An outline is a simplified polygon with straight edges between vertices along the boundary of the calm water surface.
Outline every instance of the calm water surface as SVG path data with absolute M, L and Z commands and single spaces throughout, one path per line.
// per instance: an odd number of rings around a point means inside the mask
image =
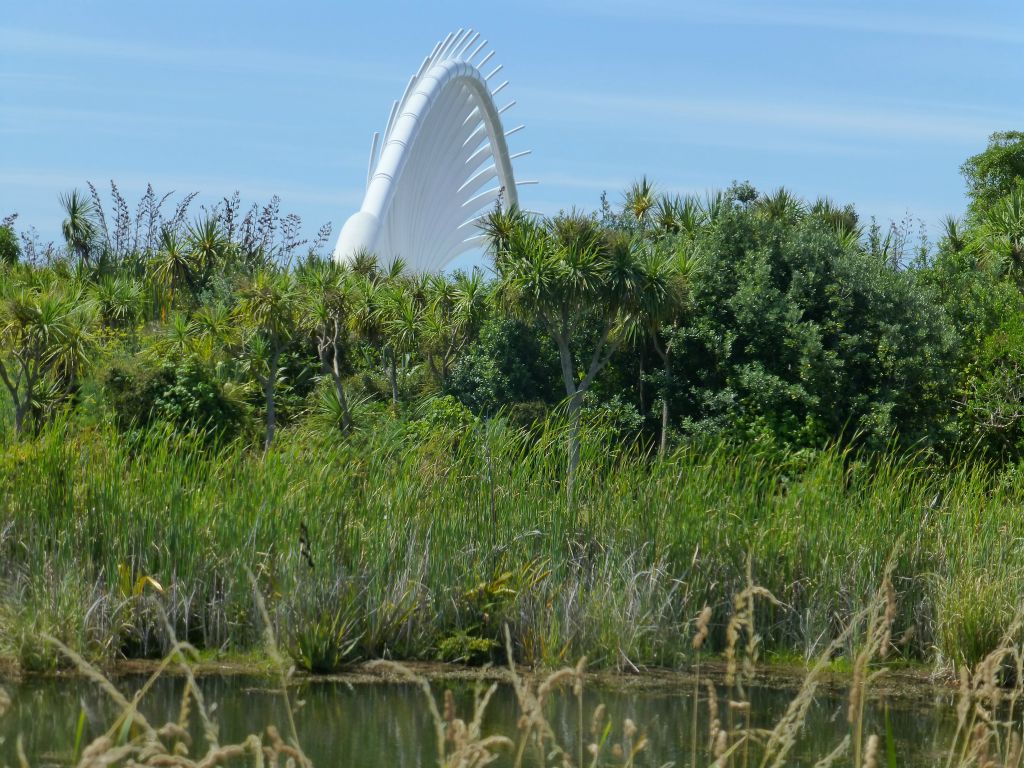
M 298 695 L 305 703 L 296 717 L 302 746 L 317 766 L 354 766 L 370 768 L 409 768 L 434 765 L 434 732 L 423 704 L 422 692 L 408 684 L 357 684 L 313 681 L 301 684 Z M 33 767 L 68 764 L 80 712 L 86 711 L 88 738 L 103 732 L 115 709 L 94 685 L 78 679 L 35 679 L 4 685 L 14 702 L 11 710 L 0 722 L 0 765 L 16 765 L 14 740 L 20 733 Z M 648 736 L 651 745 L 638 764 L 645 766 L 690 765 L 693 689 L 644 691 L 592 686 L 584 696 L 587 722 L 594 707 L 603 701 L 616 724 L 612 738 L 619 738 L 623 718 L 632 718 Z M 932 766 L 948 740 L 955 717 L 953 697 L 943 694 L 931 698 L 899 699 L 871 703 L 869 728 L 884 736 L 884 712 L 887 708 L 901 766 Z M 222 742 L 239 741 L 246 733 L 259 732 L 269 723 L 284 725 L 281 698 L 263 678 L 235 677 L 204 677 L 199 681 L 208 703 L 216 703 L 214 717 L 220 728 Z M 810 765 L 834 747 L 846 732 L 846 703 L 842 693 L 818 694 L 791 765 Z M 176 718 L 184 684 L 180 678 L 163 678 L 143 701 L 142 711 L 156 725 Z M 755 726 L 770 727 L 784 712 L 794 692 L 761 687 L 751 692 Z M 513 692 L 505 686 L 494 696 L 485 721 L 485 733 L 514 734 L 517 712 Z M 551 701 L 549 717 L 564 746 L 575 744 L 576 700 L 564 695 Z M 456 694 L 460 715 L 468 719 L 474 689 L 467 683 L 434 683 L 436 692 L 450 686 Z M 116 681 L 122 691 L 134 691 L 144 678 L 122 677 Z M 700 737 L 707 735 L 706 703 L 698 707 Z

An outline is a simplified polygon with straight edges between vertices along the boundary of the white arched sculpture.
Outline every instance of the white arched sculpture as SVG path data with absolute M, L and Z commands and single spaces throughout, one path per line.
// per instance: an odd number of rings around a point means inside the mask
M 498 108 L 494 99 L 508 84 L 508 80 L 492 88 L 488 82 L 503 68 L 497 65 L 486 75 L 483 71 L 493 56 L 478 33 L 460 30 L 439 43 L 411 79 L 402 99 L 394 104 L 383 137 L 374 133 L 365 196 L 360 210 L 344 223 L 334 251 L 334 259 L 345 262 L 361 251 L 374 253 L 384 265 L 400 256 L 414 272 L 439 271 L 460 253 L 483 244 L 476 222 L 501 196 L 506 206 L 519 203 L 511 160 L 529 153 L 509 154 L 506 137 L 520 130 L 523 125 L 504 131 L 500 116 L 516 102 Z

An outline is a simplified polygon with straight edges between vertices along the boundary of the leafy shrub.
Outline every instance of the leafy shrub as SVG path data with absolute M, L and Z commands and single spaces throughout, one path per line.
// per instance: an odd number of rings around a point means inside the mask
M 492 660 L 492 653 L 499 645 L 495 640 L 477 636 L 464 632 L 458 632 L 442 639 L 438 646 L 437 660 L 449 662 L 459 662 L 472 665 L 478 665 L 486 663 Z
M 419 441 L 425 441 L 440 435 L 454 436 L 463 433 L 475 423 L 476 418 L 467 407 L 453 396 L 445 395 L 430 398 L 418 409 L 418 418 L 409 424 L 410 437 Z
M 19 261 L 21 250 L 17 237 L 13 230 L 10 226 L 0 226 L 0 264 L 6 264 L 11 265 Z
M 530 325 L 508 317 L 495 316 L 488 319 L 482 327 L 479 336 L 467 349 L 455 366 L 448 390 L 476 413 L 493 414 L 500 408 L 509 404 L 528 401 L 557 402 L 565 395 L 558 390 L 557 375 L 557 355 L 549 339 L 539 334 Z
M 357 628 L 355 619 L 340 611 L 333 613 L 325 613 L 315 618 L 308 619 L 293 629 L 290 639 L 289 652 L 298 667 L 315 674 L 325 674 L 337 671 L 345 665 L 355 660 L 355 652 L 362 638 Z
M 819 446 L 831 439 L 859 434 L 874 447 L 885 447 L 895 432 L 903 445 L 933 443 L 941 430 L 953 388 L 950 366 L 957 338 L 945 312 L 913 270 L 902 269 L 845 242 L 828 224 L 813 216 L 774 218 L 752 206 L 735 203 L 697 237 L 703 265 L 693 282 L 693 311 L 687 322 L 668 333 L 676 359 L 677 392 L 671 411 L 692 433 L 711 433 L 723 426 L 740 437 L 769 431 L 790 446 Z
M 610 398 L 591 407 L 588 416 L 588 420 L 600 425 L 614 439 L 632 441 L 638 438 L 644 425 L 644 419 L 637 409 L 632 403 L 628 402 L 619 394 L 615 394 Z
M 541 423 L 548 417 L 550 410 L 547 404 L 542 401 L 530 401 L 513 403 L 506 411 L 508 421 L 515 426 L 526 429 L 530 429 Z
M 158 421 L 164 421 L 181 427 L 198 429 L 219 437 L 230 439 L 239 433 L 244 424 L 244 409 L 236 399 L 229 397 L 224 387 L 206 366 L 194 360 L 188 360 L 178 365 L 165 364 L 155 368 L 148 368 L 133 361 L 124 361 L 112 365 L 106 373 L 103 387 L 105 396 L 114 413 L 116 422 L 121 429 L 141 428 Z

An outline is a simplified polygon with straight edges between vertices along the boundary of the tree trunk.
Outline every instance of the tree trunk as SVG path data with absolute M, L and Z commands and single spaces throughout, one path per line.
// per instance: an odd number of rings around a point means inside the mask
M 321 360 L 324 371 L 330 375 L 342 410 L 342 433 L 350 432 L 352 422 L 350 409 L 345 392 L 340 369 L 339 358 L 337 346 L 326 342 L 321 342 L 319 347 Z
M 569 427 L 567 446 L 567 469 L 566 482 L 567 496 L 571 505 L 574 499 L 574 488 L 576 471 L 580 460 L 580 447 L 579 443 L 580 421 L 583 392 L 576 384 L 572 357 L 568 342 L 568 333 L 564 330 L 554 335 L 559 354 L 563 381 L 569 401 L 568 407 Z M 563 321 L 563 329 L 568 325 Z
M 336 374 L 332 376 L 336 391 L 337 396 L 342 409 L 342 430 L 344 434 L 350 432 L 352 421 L 350 411 L 341 377 Z
M 22 371 L 25 378 L 26 393 L 23 400 L 18 396 L 21 383 L 21 376 L 14 380 L 9 376 L 6 368 L 0 359 L 0 379 L 9 394 L 14 407 L 15 422 L 14 426 L 15 436 L 19 437 L 23 431 L 25 418 L 31 404 L 35 377 L 29 372 Z
M 396 357 L 393 353 L 390 357 L 389 378 L 392 394 L 392 404 L 397 407 L 398 403 L 397 367 Z
M 266 406 L 266 432 L 264 452 L 266 453 L 269 449 L 274 437 L 276 429 L 276 409 L 275 392 L 277 361 L 277 354 L 274 354 L 269 362 L 268 369 L 268 374 L 264 382 L 264 391 Z
M 639 366 L 638 389 L 640 412 L 642 414 L 646 413 L 645 390 L 644 386 L 645 370 L 645 357 L 643 348 L 641 347 L 639 354 Z
M 14 427 L 15 436 L 18 437 L 22 434 L 27 407 L 27 401 L 24 403 L 20 403 L 16 401 L 14 415 L 15 420 Z
M 669 424 L 669 404 L 668 400 L 671 388 L 672 377 L 672 373 L 668 348 L 662 349 L 656 337 L 654 339 L 654 347 L 662 361 L 664 369 L 665 377 L 664 385 L 661 400 L 662 400 L 661 417 L 661 428 L 659 448 L 658 454 L 659 458 L 664 457 L 667 449 L 667 432 Z
M 667 445 L 667 432 L 669 420 L 669 407 L 667 397 L 662 397 L 661 429 L 659 449 L 658 455 L 660 459 L 665 456 Z
M 580 460 L 580 436 L 581 418 L 583 394 L 582 390 L 578 390 L 573 396 L 569 403 L 568 463 L 567 474 L 567 492 L 571 504 L 574 500 L 574 495 L 576 475 Z

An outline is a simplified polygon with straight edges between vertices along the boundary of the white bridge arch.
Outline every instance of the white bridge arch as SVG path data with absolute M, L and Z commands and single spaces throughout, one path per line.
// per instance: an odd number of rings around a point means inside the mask
M 530 152 L 509 153 L 507 137 L 521 130 L 523 125 L 504 131 L 501 115 L 516 104 L 514 100 L 499 108 L 494 99 L 508 84 L 507 80 L 492 88 L 489 82 L 503 69 L 499 64 L 487 74 L 483 73 L 494 54 L 473 30 L 460 30 L 438 43 L 408 84 L 402 99 L 393 105 L 384 135 L 373 134 L 366 190 L 361 209 L 344 223 L 334 251 L 334 259 L 345 262 L 361 251 L 373 253 L 385 264 L 400 256 L 414 272 L 439 271 L 460 253 L 483 244 L 477 221 L 501 197 L 506 205 L 518 204 L 517 186 L 511 161 Z

